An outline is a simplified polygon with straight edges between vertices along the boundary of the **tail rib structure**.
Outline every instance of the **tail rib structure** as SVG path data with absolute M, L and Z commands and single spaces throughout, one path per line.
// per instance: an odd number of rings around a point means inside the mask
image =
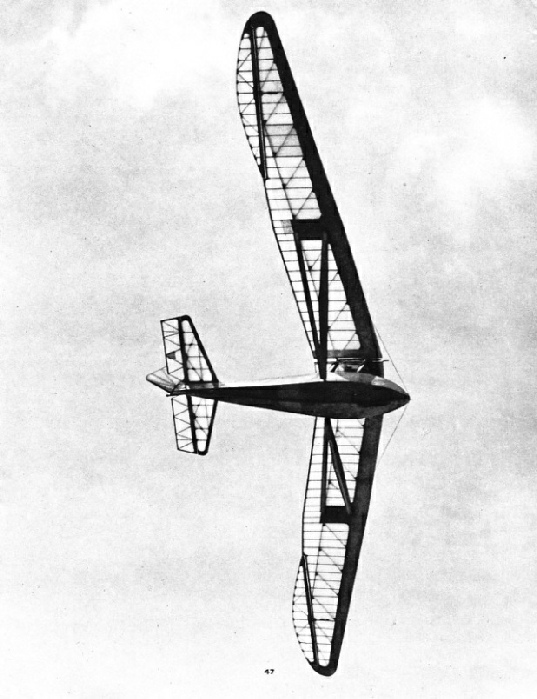
M 219 383 L 217 377 L 190 317 L 186 315 L 161 321 L 165 351 L 167 372 L 177 384 L 187 389 L 184 394 L 172 397 L 173 416 L 177 448 L 178 450 L 201 455 L 207 454 L 217 405 L 217 401 L 192 395 L 187 388 L 195 390 L 197 384 L 214 385 Z

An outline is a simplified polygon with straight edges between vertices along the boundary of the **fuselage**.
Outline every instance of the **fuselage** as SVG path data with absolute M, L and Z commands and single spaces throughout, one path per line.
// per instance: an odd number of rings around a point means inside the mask
M 362 372 L 330 372 L 324 380 L 317 375 L 228 384 L 216 382 L 175 383 L 171 376 L 164 369 L 147 376 L 148 380 L 166 391 L 171 397 L 188 394 L 202 398 L 293 413 L 330 418 L 365 418 L 390 412 L 408 403 L 410 397 L 403 389 L 390 380 Z

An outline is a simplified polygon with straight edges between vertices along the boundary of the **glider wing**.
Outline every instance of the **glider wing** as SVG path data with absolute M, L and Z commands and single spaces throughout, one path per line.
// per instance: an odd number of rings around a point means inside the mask
M 303 552 L 299 566 L 293 601 L 293 620 L 300 647 L 314 670 L 323 675 L 332 675 L 337 668 L 369 507 L 372 483 L 376 464 L 382 417 L 361 420 L 349 419 L 334 420 L 317 418 L 315 423 L 303 518 Z
M 263 179 L 273 228 L 310 346 L 321 377 L 325 377 L 328 363 L 345 360 L 367 362 L 369 373 L 381 375 L 382 367 L 377 339 L 346 235 L 275 25 L 270 15 L 261 12 L 252 16 L 246 24 L 240 43 L 237 72 L 237 89 L 239 109 L 246 135 Z

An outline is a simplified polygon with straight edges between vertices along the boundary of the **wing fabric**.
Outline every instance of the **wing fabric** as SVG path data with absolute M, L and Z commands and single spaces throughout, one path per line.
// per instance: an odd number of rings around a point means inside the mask
M 374 366 L 372 372 L 378 374 L 382 369 L 378 344 L 349 245 L 284 52 L 273 19 L 265 13 L 256 13 L 247 23 L 240 43 L 237 74 L 237 88 L 239 109 L 246 135 L 263 178 L 273 228 L 310 346 L 323 378 L 326 374 L 326 365 L 330 360 L 359 358 L 373 360 Z
M 330 676 L 336 671 L 347 618 L 370 501 L 372 481 L 376 464 L 382 417 L 361 420 L 349 419 L 332 420 L 317 417 L 315 424 L 303 517 L 303 553 L 299 566 L 293 601 L 293 620 L 300 647 L 315 671 Z

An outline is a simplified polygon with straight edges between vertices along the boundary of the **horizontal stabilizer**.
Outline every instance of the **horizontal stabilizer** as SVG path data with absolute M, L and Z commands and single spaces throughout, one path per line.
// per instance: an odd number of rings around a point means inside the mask
M 173 416 L 177 448 L 181 451 L 203 455 L 207 453 L 209 447 L 217 401 L 196 396 L 189 393 L 188 388 L 204 383 L 218 384 L 218 379 L 196 330 L 190 317 L 186 315 L 161 321 L 166 360 L 166 369 L 152 374 L 150 380 L 165 389 L 181 386 L 188 390 L 183 394 L 172 397 Z

